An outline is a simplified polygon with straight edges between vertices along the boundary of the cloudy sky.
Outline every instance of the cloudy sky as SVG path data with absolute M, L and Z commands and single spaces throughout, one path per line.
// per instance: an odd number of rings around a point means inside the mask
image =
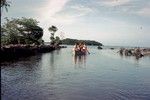
M 44 30 L 44 34 L 43 39 L 46 41 L 50 41 L 49 39 L 50 35 L 47 29 L 49 26 L 53 25 L 57 26 L 59 30 L 57 31 L 56 35 L 63 37 L 63 36 L 67 38 L 86 39 L 95 40 L 101 42 L 105 45 L 112 45 L 135 46 L 149 46 L 150 48 L 150 0 L 9 0 L 11 1 L 11 5 L 8 12 L 5 12 L 3 8 L 2 11 L 2 22 L 4 17 L 12 18 L 28 17 L 35 18 L 40 22 L 39 24 Z

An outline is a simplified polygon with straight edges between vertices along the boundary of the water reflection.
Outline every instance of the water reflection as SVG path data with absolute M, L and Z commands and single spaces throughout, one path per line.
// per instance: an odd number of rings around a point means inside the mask
M 48 77 L 52 76 L 53 77 L 54 76 L 54 72 L 55 72 L 57 66 L 56 61 L 56 57 L 60 52 L 60 50 L 55 50 L 57 51 L 52 51 L 52 52 L 47 54 L 43 54 L 42 58 L 41 59 L 41 66 L 42 74 L 48 74 L 50 75 L 45 75 L 43 76 L 48 76 Z M 45 73 L 46 72 L 48 73 Z
M 26 58 L 12 64 L 4 65 L 1 68 L 2 72 L 1 73 L 2 79 L 1 77 L 2 83 L 1 81 L 2 87 L 2 99 L 7 100 L 66 100 L 96 100 L 100 98 L 104 100 L 119 99 L 127 99 L 131 100 L 135 99 L 135 100 L 139 97 L 140 100 L 149 100 L 150 86 L 150 81 L 149 77 L 150 67 L 149 69 L 150 63 L 150 57 L 143 57 L 137 61 L 134 56 L 129 56 L 127 57 L 123 56 L 119 56 L 114 52 L 107 50 L 103 50 L 99 51 L 91 48 L 91 51 L 96 52 L 89 55 L 75 56 L 71 56 L 70 48 L 63 50 L 57 50 L 49 53 L 45 53 L 38 55 Z M 138 67 L 140 68 L 133 68 Z
M 119 54 L 117 54 L 121 56 L 119 56 L 123 62 L 124 61 L 125 61 L 134 65 L 134 67 L 139 67 L 146 66 L 149 62 L 148 55 L 146 58 L 146 56 L 139 58 L 141 57 L 133 56 L 127 56 Z
M 88 56 L 84 55 L 74 55 L 73 57 L 73 61 L 75 65 L 75 68 L 86 68 L 86 57 Z
M 51 64 L 48 64 L 52 66 L 50 67 L 54 67 L 54 52 L 52 52 L 50 56 L 50 62 L 49 63 Z

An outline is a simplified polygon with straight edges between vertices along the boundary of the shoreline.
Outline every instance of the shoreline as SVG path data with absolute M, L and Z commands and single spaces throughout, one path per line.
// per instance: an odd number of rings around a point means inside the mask
M 0 49 L 1 56 L 0 60 L 1 62 L 6 61 L 10 61 L 18 59 L 22 57 L 26 57 L 34 55 L 41 53 L 45 53 L 53 51 L 57 49 L 66 48 L 66 46 L 60 46 L 44 45 L 33 45 L 21 44 L 17 44 L 15 45 L 11 44 L 9 45 L 1 46 L 1 51 Z

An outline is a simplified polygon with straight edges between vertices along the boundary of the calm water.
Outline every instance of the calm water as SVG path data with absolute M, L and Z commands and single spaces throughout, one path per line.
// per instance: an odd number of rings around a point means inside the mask
M 54 51 L 50 53 L 46 53 L 30 57 L 21 59 L 15 62 L 7 63 L 1 65 L 1 96 L 2 100 L 150 100 L 150 57 L 145 57 L 138 60 L 133 57 L 122 57 L 116 53 L 116 50 L 99 50 L 95 47 L 91 47 L 90 50 L 91 54 L 86 56 L 74 57 L 71 52 L 71 47 L 67 47 L 69 48 Z

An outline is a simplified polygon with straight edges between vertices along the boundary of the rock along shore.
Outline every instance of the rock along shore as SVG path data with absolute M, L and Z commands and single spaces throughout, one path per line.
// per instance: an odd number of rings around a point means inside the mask
M 44 53 L 53 51 L 54 50 L 62 48 L 66 48 L 66 46 L 60 46 L 44 45 L 23 45 L 25 44 L 20 45 L 16 44 L 18 45 L 10 45 L 12 44 L 9 45 L 1 46 L 0 57 L 1 62 L 4 61 L 9 61 L 20 58 L 21 57 L 25 57 L 33 55 L 40 53 Z

